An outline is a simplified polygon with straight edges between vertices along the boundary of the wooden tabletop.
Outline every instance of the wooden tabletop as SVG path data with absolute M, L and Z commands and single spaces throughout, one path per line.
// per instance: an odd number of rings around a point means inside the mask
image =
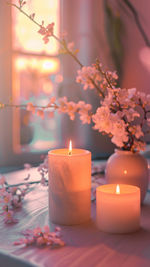
M 17 239 L 21 237 L 21 231 L 27 228 L 34 228 L 37 226 L 43 226 L 49 223 L 48 208 L 48 194 L 47 187 L 43 187 L 40 185 L 36 185 L 33 191 L 26 195 L 23 206 L 16 214 L 19 221 L 18 223 L 10 226 L 4 224 L 2 218 L 0 218 L 0 250 L 8 254 L 12 254 L 25 260 L 25 262 L 33 263 L 37 266 L 44 267 L 91 267 L 95 266 L 106 267 L 118 267 L 122 266 L 135 267 L 150 267 L 150 193 L 147 194 L 144 204 L 141 210 L 141 229 L 137 232 L 132 234 L 116 235 L 104 233 L 98 230 L 95 223 L 95 211 L 96 205 L 94 201 L 92 204 L 91 221 L 85 224 L 74 226 L 61 226 L 62 232 L 62 239 L 66 242 L 66 246 L 61 248 L 55 249 L 46 248 L 26 247 L 21 246 L 17 247 L 12 244 Z M 20 180 L 26 176 L 26 171 L 18 171 L 8 175 L 8 179 L 13 183 Z M 38 175 L 36 169 L 32 169 L 33 179 L 37 179 Z M 56 225 L 50 224 L 52 231 L 55 226 Z M 0 267 L 1 265 L 1 256 L 0 258 Z

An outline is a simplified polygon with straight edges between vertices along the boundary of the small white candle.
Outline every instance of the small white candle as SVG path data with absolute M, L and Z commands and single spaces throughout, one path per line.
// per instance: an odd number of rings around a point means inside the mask
M 49 211 L 50 219 L 53 223 L 67 225 L 79 224 L 85 222 L 89 220 L 91 215 L 91 154 L 88 150 L 78 149 L 72 148 L 70 143 L 69 149 L 58 149 L 49 151 L 48 155 L 49 177 Z
M 119 184 L 121 185 L 111 184 L 100 186 L 96 189 L 96 215 L 97 227 L 101 230 L 105 232 L 112 233 L 128 233 L 137 231 L 140 227 L 140 190 L 138 187 L 129 185 Z

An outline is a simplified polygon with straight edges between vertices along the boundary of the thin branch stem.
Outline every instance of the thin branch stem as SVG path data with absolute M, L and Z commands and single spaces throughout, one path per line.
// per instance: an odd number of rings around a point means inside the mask
M 14 7 L 18 9 L 21 13 L 31 20 L 39 27 L 43 26 L 29 16 L 23 9 L 15 4 L 11 3 L 13 4 L 9 3 L 8 2 L 9 5 Z
M 44 109 L 55 108 L 56 109 L 60 107 L 55 103 L 47 106 L 45 106 L 33 105 L 34 108 L 40 109 Z M 1 106 L 0 109 L 4 108 L 5 107 L 22 108 L 23 108 L 27 109 L 27 105 L 23 104 L 25 105 L 21 105 L 9 104 L 2 104 L 2 108 Z
M 59 42 L 60 45 L 64 48 L 67 53 L 68 54 L 77 62 L 81 69 L 84 66 L 74 54 L 73 52 L 72 54 L 72 51 L 68 49 L 67 45 L 60 39 L 56 36 L 57 35 L 52 34 L 52 37 Z M 16 8 L 24 15 L 39 27 L 41 28 L 43 26 L 40 24 L 33 18 L 24 11 L 21 6 L 17 6 L 16 4 L 7 3 L 10 5 Z M 104 97 L 104 95 L 100 88 L 96 85 L 95 81 L 91 78 L 90 79 L 91 81 L 98 93 L 99 94 L 103 97 Z
M 137 12 L 132 3 L 128 0 L 123 0 L 127 7 L 129 8 L 133 15 L 135 20 L 135 22 L 137 26 L 137 27 L 139 30 L 144 40 L 146 45 L 149 46 L 150 46 L 150 41 L 147 36 L 145 31 L 144 30 L 142 25 L 141 24 L 138 13 Z
M 29 185 L 30 183 L 30 185 L 34 184 L 38 184 L 41 183 L 41 180 L 37 180 L 37 181 L 28 182 L 24 182 L 16 184 L 10 184 L 6 186 L 7 188 L 12 187 L 16 187 L 20 186 Z
M 105 78 L 110 88 L 113 89 L 113 86 L 112 86 L 111 82 L 107 76 L 106 72 L 101 69 L 99 65 L 98 69 L 100 72 Z
M 74 54 L 70 51 L 66 45 L 64 45 L 63 41 L 60 40 L 57 36 L 53 34 L 52 37 L 53 35 L 54 39 L 56 39 L 63 47 L 64 49 L 65 47 L 66 52 L 78 63 L 81 68 L 83 67 L 83 65 Z

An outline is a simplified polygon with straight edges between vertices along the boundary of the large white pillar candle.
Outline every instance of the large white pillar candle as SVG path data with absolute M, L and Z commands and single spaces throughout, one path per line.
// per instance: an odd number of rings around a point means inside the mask
M 49 211 L 50 219 L 53 223 L 67 225 L 79 224 L 87 221 L 90 219 L 91 211 L 91 154 L 89 151 L 81 149 L 72 149 L 72 151 L 65 149 L 58 149 L 49 151 L 48 156 L 49 178 Z
M 96 189 L 96 215 L 97 227 L 101 230 L 105 232 L 112 233 L 128 233 L 137 231 L 140 227 L 140 190 L 138 187 L 129 185 L 119 184 L 121 185 L 111 184 L 100 186 Z

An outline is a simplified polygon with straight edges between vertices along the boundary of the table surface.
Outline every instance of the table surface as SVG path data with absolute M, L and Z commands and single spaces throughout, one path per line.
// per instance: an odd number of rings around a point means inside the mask
M 18 223 L 13 225 L 5 225 L 0 217 L 0 251 L 17 256 L 25 260 L 26 263 L 34 263 L 36 266 L 45 267 L 53 266 L 58 267 L 85 267 L 85 266 L 89 267 L 98 266 L 102 267 L 123 266 L 133 267 L 150 266 L 150 193 L 147 193 L 147 195 L 141 210 L 141 228 L 138 232 L 131 234 L 123 234 L 116 235 L 104 233 L 97 229 L 95 223 L 95 213 L 96 207 L 95 203 L 92 203 L 92 210 L 91 221 L 85 224 L 74 226 L 61 226 L 63 239 L 66 243 L 65 247 L 55 249 L 45 248 L 14 246 L 12 243 L 21 237 L 21 231 L 28 228 L 34 228 L 37 226 L 43 226 L 49 224 L 48 209 L 48 194 L 47 187 L 43 187 L 40 185 L 36 185 L 33 191 L 26 195 L 23 206 L 16 214 L 20 219 Z M 6 176 L 11 183 L 20 182 L 27 174 L 27 170 L 11 173 Z M 36 169 L 33 168 L 30 172 L 32 179 L 38 179 L 39 175 Z M 11 265 L 14 266 L 25 266 L 22 264 L 18 265 Z M 55 225 L 51 225 L 52 231 Z M 0 266 L 3 267 L 1 264 L 1 256 L 0 259 Z M 6 267 L 10 265 L 5 265 Z

